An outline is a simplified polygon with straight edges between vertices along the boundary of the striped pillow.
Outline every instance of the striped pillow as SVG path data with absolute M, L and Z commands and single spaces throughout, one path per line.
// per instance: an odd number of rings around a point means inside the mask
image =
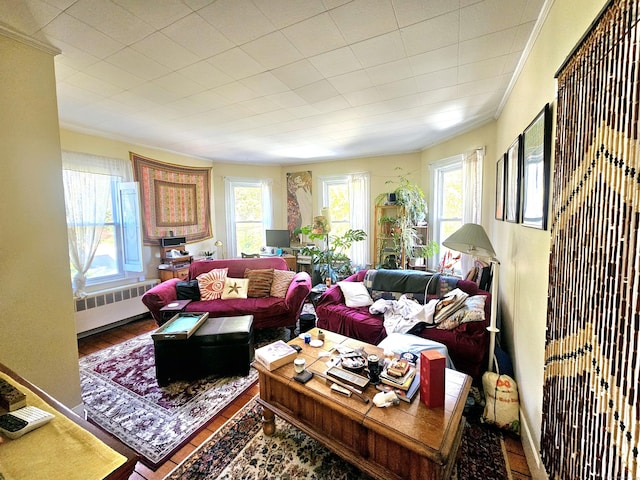
M 295 275 L 295 272 L 286 270 L 274 270 L 273 275 L 273 281 L 271 287 L 271 297 L 278 297 L 283 298 L 285 297 L 290 284 L 293 279 Z
M 223 292 L 225 280 L 229 268 L 223 268 L 221 269 L 214 269 L 208 272 L 202 274 L 197 277 L 198 285 L 201 296 L 201 300 L 212 300 L 221 298 Z
M 257 269 L 253 270 L 249 269 L 245 269 L 244 277 L 249 279 L 249 283 L 247 296 L 251 298 L 270 297 L 274 269 Z

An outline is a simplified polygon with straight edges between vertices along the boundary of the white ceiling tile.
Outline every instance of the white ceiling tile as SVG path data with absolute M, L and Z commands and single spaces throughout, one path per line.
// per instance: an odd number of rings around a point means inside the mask
M 449 12 L 457 12 L 459 5 L 458 0 L 392 0 L 393 5 L 398 23 L 401 28 L 410 25 L 445 14 Z
M 414 78 L 409 78 L 400 80 L 382 85 L 376 87 L 379 92 L 382 99 L 384 100 L 398 98 L 416 94 L 418 90 L 416 82 Z
M 100 61 L 85 68 L 84 71 L 88 74 L 94 77 L 108 79 L 110 83 L 117 85 L 123 89 L 130 89 L 142 84 L 145 80 L 125 70 L 105 61 Z M 55 72 L 59 72 L 57 68 Z
M 181 2 L 173 0 L 112 0 L 157 29 L 161 29 L 167 26 L 192 12 L 192 10 Z
M 325 100 L 317 102 L 313 105 L 319 112 L 324 113 L 334 112 L 344 110 L 351 106 L 345 98 L 341 96 L 336 96 Z
M 326 80 L 322 80 L 312 84 L 304 86 L 294 90 L 299 96 L 311 104 L 325 100 L 335 96 L 339 95 L 336 89 Z
M 301 119 L 315 116 L 319 114 L 318 110 L 313 106 L 305 103 L 304 105 L 294 106 L 287 108 L 287 111 L 292 114 L 295 118 Z
M 444 102 L 452 101 L 456 99 L 459 94 L 459 90 L 457 86 L 448 86 L 450 87 L 445 87 L 434 90 L 421 93 L 422 104 L 429 105 Z
M 458 45 L 454 45 L 449 47 L 445 47 L 440 49 L 413 56 L 408 59 L 416 76 L 422 74 L 429 73 L 454 67 L 458 64 Z
M 233 102 L 240 102 L 248 100 L 256 97 L 256 94 L 249 88 L 245 86 L 238 82 L 224 85 L 213 89 L 213 93 L 214 92 L 222 97 L 227 99 Z
M 11 25 L 15 31 L 28 35 L 34 35 L 45 25 L 52 21 L 63 9 L 38 0 L 31 0 L 28 2 L 17 2 L 14 0 L 0 0 L 0 17 L 5 25 Z
M 323 77 L 313 65 L 310 61 L 305 59 L 277 68 L 272 71 L 273 75 L 291 89 L 295 89 L 323 79 Z
M 110 1 L 106 1 L 96 2 L 92 0 L 78 0 L 64 12 L 89 25 L 121 43 L 125 45 L 130 45 L 138 41 L 151 34 L 155 29 L 150 25 L 118 5 Z
M 219 0 L 214 3 L 198 11 L 201 16 L 229 39 L 237 45 L 242 45 L 274 31 L 276 28 L 264 14 L 249 0 Z
M 302 58 L 301 54 L 282 33 L 278 31 L 266 35 L 256 40 L 244 44 L 241 48 L 244 51 L 268 70 L 274 69 L 287 64 L 292 63 Z
M 166 27 L 162 32 L 168 37 L 190 51 L 202 58 L 206 58 L 220 53 L 233 47 L 233 43 L 196 13 L 193 13 Z
M 105 58 L 121 49 L 124 45 L 92 27 L 63 12 L 48 24 L 43 27 L 42 32 L 49 38 L 58 39 L 64 42 L 75 46 L 80 49 L 84 50 L 101 59 Z
M 400 80 L 406 79 L 413 76 L 413 71 L 411 65 L 407 59 L 403 57 L 403 59 L 387 63 L 366 69 L 366 71 L 371 80 L 374 85 L 379 85 L 386 84 Z
M 459 35 L 459 16 L 457 11 L 436 18 L 423 21 L 401 29 L 401 33 L 402 39 L 406 53 L 410 56 L 424 52 L 434 50 L 457 43 Z
M 353 0 L 353 1 L 331 10 L 330 14 L 339 28 L 348 43 L 354 43 L 365 40 L 369 38 L 387 33 L 397 29 L 397 25 L 392 5 L 388 0 Z
M 255 114 L 277 110 L 281 109 L 282 107 L 272 100 L 267 97 L 260 97 L 241 102 L 238 104 L 245 108 L 249 111 Z
M 134 44 L 132 48 L 160 64 L 165 65 L 172 70 L 177 70 L 191 64 L 196 63 L 199 59 L 195 54 L 183 47 L 159 31 Z
M 516 36 L 517 30 L 512 28 L 474 38 L 466 41 L 460 42 L 459 51 L 459 60 L 460 64 L 465 64 L 503 55 L 511 51 L 511 47 L 514 42 Z
M 404 46 L 399 32 L 395 31 L 390 33 L 381 35 L 352 45 L 350 46 L 359 61 L 363 66 L 368 67 L 390 62 L 405 57 Z
M 534 27 L 536 23 L 530 22 L 519 25 L 516 29 L 516 34 L 510 50 L 512 52 L 522 53 L 522 51 L 526 46 L 528 42 Z
M 323 13 L 286 28 L 282 32 L 303 55 L 307 56 L 311 56 L 343 47 L 347 44 L 342 34 L 328 13 Z M 317 40 L 322 38 L 322 42 Z
M 329 80 L 339 93 L 348 93 L 360 90 L 366 90 L 374 86 L 370 77 L 365 70 L 358 70 L 360 71 L 351 72 L 330 78 Z
M 200 61 L 200 62 L 189 65 L 178 71 L 186 77 L 202 85 L 207 88 L 214 88 L 232 81 L 234 79 L 207 61 Z
M 57 39 L 53 44 L 62 51 L 62 55 L 55 56 L 55 64 L 63 64 L 71 68 L 78 70 L 82 70 L 82 69 L 99 62 L 101 59 L 84 50 L 79 49 L 72 45 Z
M 131 89 L 130 92 L 139 95 L 139 96 L 159 105 L 170 103 L 178 100 L 181 96 L 162 87 L 152 82 L 148 82 L 140 86 Z
M 501 74 L 504 68 L 505 58 L 502 56 L 458 66 L 458 71 L 459 83 L 463 84 L 493 77 L 497 74 Z
M 298 95 L 292 91 L 287 91 L 285 92 L 267 96 L 267 98 L 277 104 L 282 108 L 294 108 L 306 105 L 306 102 Z
M 525 22 L 529 21 L 533 22 L 537 21 L 543 6 L 544 6 L 545 0 L 528 0 L 522 16 L 520 21 Z
M 258 74 L 266 70 L 262 65 L 241 49 L 236 47 L 215 56 L 208 60 L 212 65 L 233 78 L 237 80 Z
M 205 88 L 200 84 L 182 75 L 178 72 L 173 72 L 154 80 L 154 83 L 169 91 L 173 92 L 182 97 L 187 97 L 203 91 Z
M 460 38 L 462 41 L 503 30 L 509 25 L 516 25 L 520 22 L 527 0 L 486 0 L 482 2 L 474 4 L 460 10 Z
M 308 58 L 309 60 L 322 75 L 327 78 L 339 75 L 361 69 L 362 65 L 357 59 L 350 47 L 345 47 Z
M 416 77 L 416 84 L 418 89 L 423 92 L 437 90 L 445 87 L 458 85 L 458 68 L 455 67 L 422 75 Z
M 272 22 L 275 27 L 281 29 L 286 27 L 303 21 L 324 12 L 325 9 L 321 2 L 313 1 L 301 1 L 281 0 L 253 0 L 262 13 Z
M 381 95 L 375 87 L 373 87 L 366 89 L 360 89 L 349 92 L 343 94 L 343 97 L 348 101 L 351 106 L 356 107 L 360 106 L 365 105 L 373 104 L 382 100 Z
M 151 80 L 167 74 L 171 71 L 165 66 L 160 64 L 131 48 L 127 47 L 117 52 L 106 59 L 106 61 L 147 80 Z
M 288 90 L 288 87 L 273 74 L 270 72 L 264 72 L 257 75 L 243 79 L 239 82 L 241 83 L 249 88 L 258 96 L 265 96 L 283 92 Z

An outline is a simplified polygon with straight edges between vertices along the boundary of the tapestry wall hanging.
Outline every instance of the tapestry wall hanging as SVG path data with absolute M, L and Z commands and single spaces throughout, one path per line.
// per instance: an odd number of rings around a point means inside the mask
M 211 238 L 210 199 L 210 179 L 211 169 L 179 166 L 160 162 L 130 152 L 135 178 L 140 185 L 141 205 L 143 229 L 143 240 L 145 245 L 158 245 L 159 239 L 171 236 L 184 236 L 189 243 Z
M 640 337 L 640 238 L 640 153 L 637 149 L 640 93 L 639 0 L 612 1 L 558 73 L 557 128 L 551 220 L 551 246 L 541 445 L 542 459 L 550 479 L 610 479 L 623 480 L 640 478 L 638 451 L 640 439 L 640 367 L 638 360 Z
M 288 229 L 293 243 L 299 243 L 301 238 L 293 233 L 295 229 L 312 224 L 312 171 L 301 171 L 303 172 L 287 173 L 287 209 Z

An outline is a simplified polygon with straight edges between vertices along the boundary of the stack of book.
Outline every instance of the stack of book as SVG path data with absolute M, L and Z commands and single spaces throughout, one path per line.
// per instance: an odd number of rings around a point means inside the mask
M 378 390 L 383 391 L 394 391 L 399 398 L 404 401 L 409 402 L 414 398 L 420 387 L 420 377 L 417 368 L 406 360 L 393 360 L 380 374 L 380 379 L 382 384 L 377 386 Z
M 26 395 L 11 384 L 3 379 L 0 379 L 0 408 L 10 412 L 26 406 Z
M 280 340 L 259 348 L 255 350 L 254 358 L 270 371 L 272 371 L 287 363 L 293 362 L 299 352 L 290 345 L 281 340 Z

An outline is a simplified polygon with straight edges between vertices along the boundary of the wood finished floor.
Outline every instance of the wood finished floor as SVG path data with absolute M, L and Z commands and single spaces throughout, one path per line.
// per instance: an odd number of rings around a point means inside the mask
M 135 471 L 129 480 L 157 480 L 162 479 L 179 463 L 191 453 L 260 391 L 257 383 L 232 403 L 208 424 L 206 429 L 201 432 L 166 462 L 155 471 L 150 469 L 140 462 L 137 463 Z M 157 328 L 156 322 L 149 318 L 135 321 L 130 323 L 107 331 L 83 338 L 78 340 L 79 357 L 84 356 L 122 342 Z M 508 460 L 513 479 L 518 480 L 530 479 L 531 475 L 526 460 L 520 440 L 506 437 L 505 441 L 508 453 Z

